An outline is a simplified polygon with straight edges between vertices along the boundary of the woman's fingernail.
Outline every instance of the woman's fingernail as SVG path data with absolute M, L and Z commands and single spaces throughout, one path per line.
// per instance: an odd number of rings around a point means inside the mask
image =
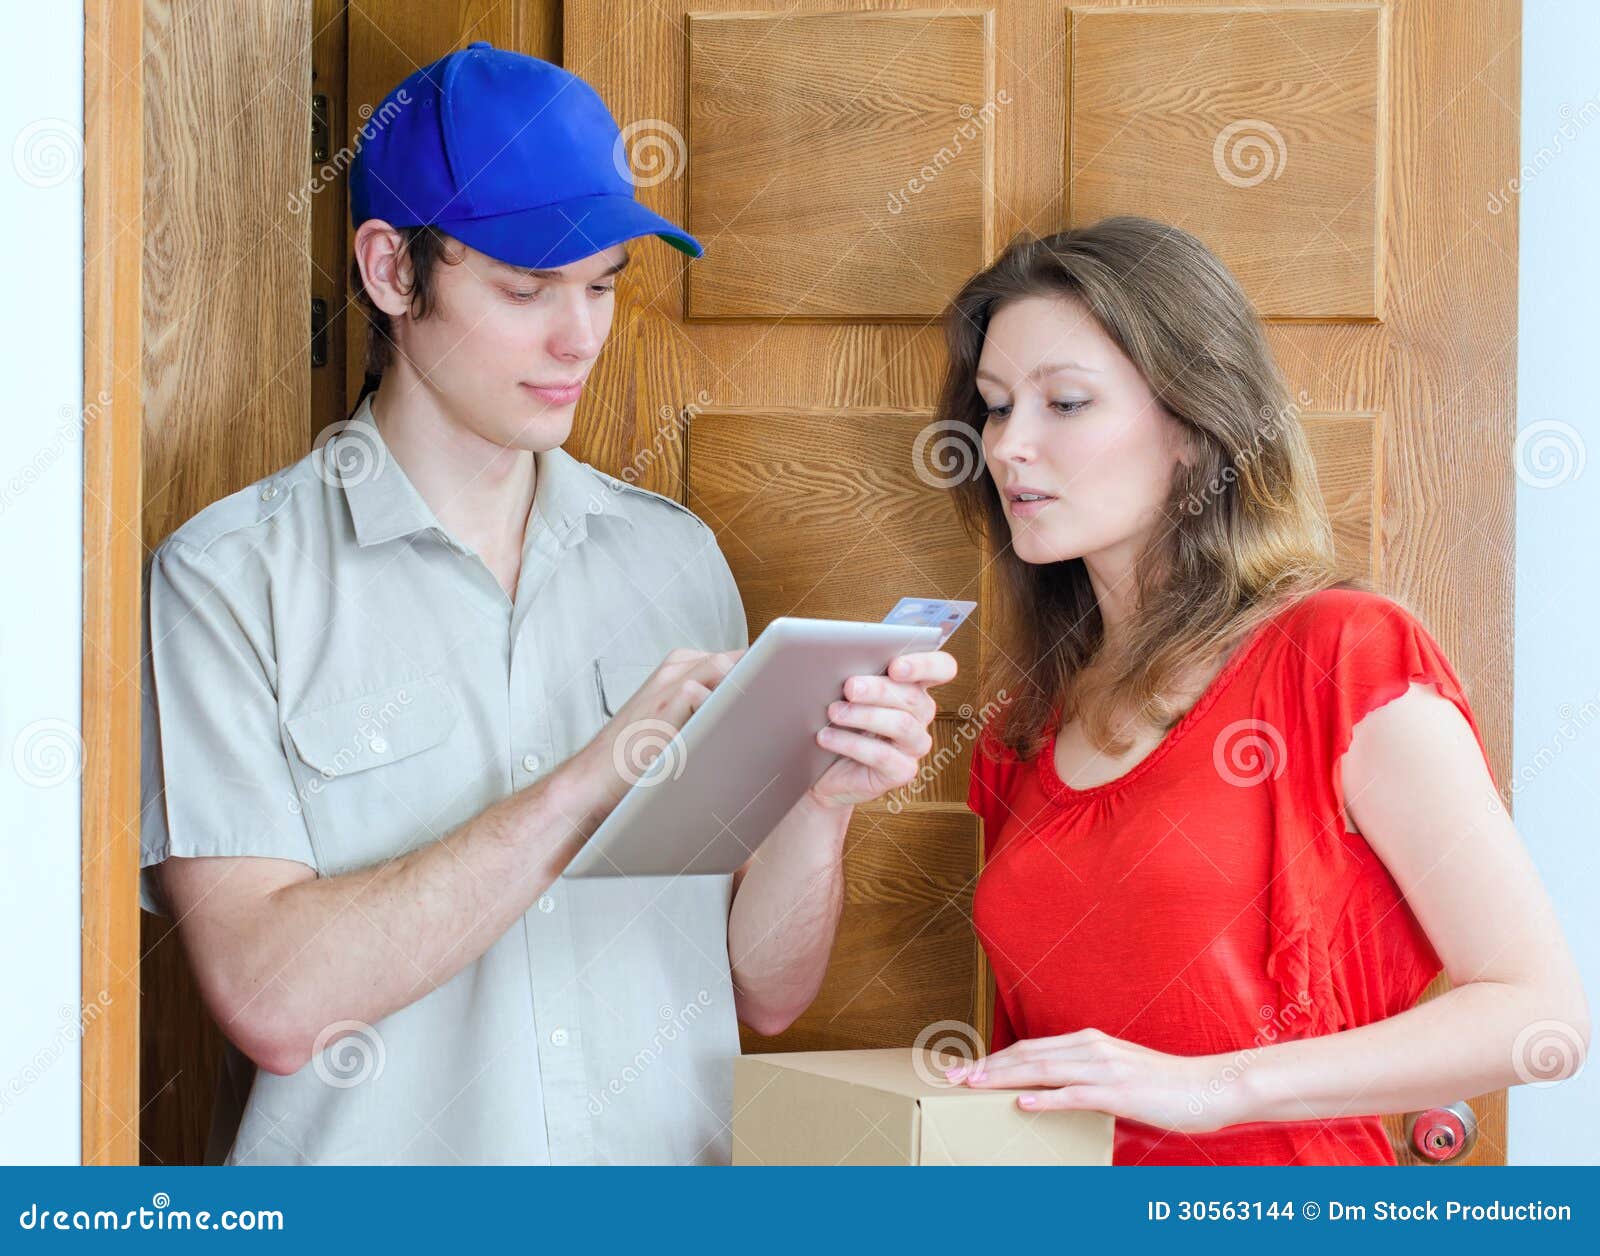
M 980 1068 L 972 1074 L 972 1081 L 984 1081 L 987 1075 L 985 1070 Z
M 1032 1108 L 1036 1106 L 1037 1102 L 1036 1096 L 1030 1095 L 1023 1095 L 1018 1098 L 1019 1105 L 1026 1108 Z

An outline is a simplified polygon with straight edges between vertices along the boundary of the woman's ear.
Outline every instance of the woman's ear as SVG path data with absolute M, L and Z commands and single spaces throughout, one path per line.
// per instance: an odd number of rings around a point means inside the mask
M 392 317 L 409 312 L 412 276 L 410 259 L 400 231 L 381 219 L 371 219 L 362 223 L 355 233 L 354 250 L 368 297 L 377 308 Z

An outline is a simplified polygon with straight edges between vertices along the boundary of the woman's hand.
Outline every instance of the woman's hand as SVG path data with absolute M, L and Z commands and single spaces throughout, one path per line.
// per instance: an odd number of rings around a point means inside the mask
M 955 658 L 944 650 L 904 654 L 892 660 L 888 676 L 857 675 L 846 680 L 842 698 L 828 707 L 829 726 L 817 732 L 818 744 L 841 755 L 811 788 L 810 796 L 824 807 L 849 807 L 870 801 L 915 779 L 919 762 L 933 745 L 928 730 L 937 708 L 927 689 L 952 679 L 958 670 Z
M 1185 1132 L 1205 1132 L 1240 1122 L 1237 1081 L 1224 1082 L 1225 1071 L 1217 1057 L 1186 1057 L 1162 1053 L 1090 1028 L 1061 1036 L 1021 1040 L 991 1054 L 945 1070 L 948 1080 L 979 1089 L 1046 1088 L 1018 1096 L 1017 1105 L 1027 1111 L 1078 1109 L 1099 1111 L 1161 1128 Z

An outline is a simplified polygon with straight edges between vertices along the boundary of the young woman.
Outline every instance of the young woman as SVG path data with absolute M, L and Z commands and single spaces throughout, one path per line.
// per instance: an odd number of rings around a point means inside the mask
M 998 666 L 987 682 L 1001 712 L 978 740 L 968 803 L 985 821 L 986 864 L 975 891 L 975 924 L 997 981 L 990 1054 L 950 1071 L 970 1087 L 1026 1087 L 1025 1109 L 1093 1108 L 1116 1116 L 1114 1164 L 1395 1163 L 1379 1114 L 1417 1111 L 1526 1081 L 1555 1081 L 1579 1068 L 1590 1034 L 1584 993 L 1546 894 L 1500 800 L 1462 684 L 1428 630 L 1395 600 L 1338 580 L 1304 436 L 1251 304 L 1223 265 L 1190 233 L 1126 216 L 1012 247 L 962 289 L 948 316 L 950 360 L 939 420 L 981 446 L 985 472 L 954 487 L 964 518 L 989 541 L 1003 594 Z M 1418 996 L 1442 968 L 1454 989 L 1418 1007 Z

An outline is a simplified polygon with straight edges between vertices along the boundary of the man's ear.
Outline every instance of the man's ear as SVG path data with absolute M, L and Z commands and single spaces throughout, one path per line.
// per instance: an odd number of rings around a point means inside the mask
M 354 239 L 354 250 L 367 294 L 376 307 L 392 317 L 408 313 L 410 309 L 412 280 L 411 261 L 400 231 L 382 219 L 369 219 L 358 226 Z

